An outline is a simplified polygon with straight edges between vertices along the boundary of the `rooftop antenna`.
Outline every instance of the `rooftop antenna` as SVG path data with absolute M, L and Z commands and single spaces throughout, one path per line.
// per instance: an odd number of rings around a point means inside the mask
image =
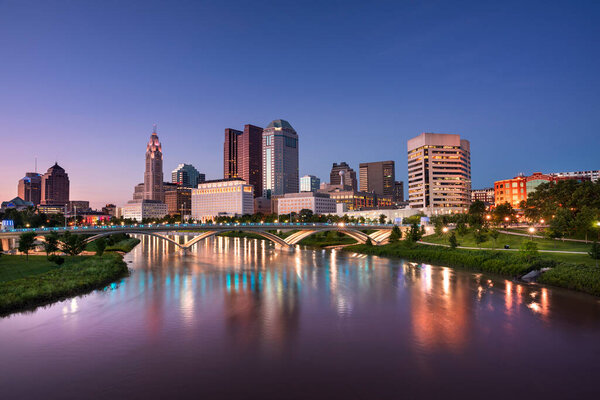
M 157 133 L 156 129 L 157 131 L 157 126 L 155 122 L 153 125 L 153 134 L 156 134 Z

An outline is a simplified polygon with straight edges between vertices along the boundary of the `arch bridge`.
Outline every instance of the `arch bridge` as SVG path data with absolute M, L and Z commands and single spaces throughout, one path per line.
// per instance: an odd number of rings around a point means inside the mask
M 60 234 L 68 231 L 74 234 L 83 234 L 92 235 L 85 240 L 87 244 L 101 237 L 122 233 L 153 236 L 172 244 L 185 251 L 189 249 L 202 240 L 220 233 L 239 231 L 256 234 L 274 243 L 280 249 L 291 249 L 302 240 L 314 234 L 321 232 L 336 231 L 355 239 L 359 243 L 365 243 L 369 238 L 374 245 L 381 245 L 386 243 L 394 225 L 390 224 L 298 223 L 227 223 L 225 224 L 143 224 L 108 226 L 92 226 L 61 228 L 55 227 L 51 228 L 17 229 L 0 232 L 0 240 L 12 240 L 15 244 L 21 234 L 25 232 L 35 232 L 37 237 L 42 237 L 52 232 Z M 186 242 L 180 243 L 167 236 L 176 232 L 184 233 L 195 236 Z M 281 237 L 269 231 L 295 231 L 287 237 Z M 375 231 L 369 234 L 362 232 L 366 230 Z M 9 244 L 5 249 L 10 248 Z

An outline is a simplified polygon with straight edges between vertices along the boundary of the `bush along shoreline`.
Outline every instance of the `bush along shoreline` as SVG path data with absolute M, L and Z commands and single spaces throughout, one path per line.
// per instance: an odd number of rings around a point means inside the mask
M 597 296 L 600 296 L 600 269 L 592 266 L 571 264 L 538 257 L 535 252 L 526 250 L 516 253 L 476 250 L 466 250 L 416 244 L 406 241 L 402 241 L 381 246 L 375 246 L 367 244 L 348 246 L 341 249 L 343 251 L 386 257 L 400 258 L 415 262 L 429 263 L 479 272 L 496 274 L 515 279 L 519 279 L 529 272 L 537 270 L 546 270 L 538 278 L 539 283 L 552 286 L 574 290 Z
M 129 275 L 129 270 L 120 252 L 127 252 L 132 250 L 140 241 L 134 238 L 127 238 L 112 245 L 108 248 L 95 256 L 74 256 L 68 257 L 69 262 L 63 264 L 64 258 L 53 255 L 48 256 L 49 262 L 56 262 L 57 267 L 40 274 L 34 274 L 16 279 L 0 282 L 0 318 L 15 312 L 31 311 L 39 307 L 69 298 L 89 293 L 95 290 L 101 289 L 114 282 Z M 27 258 L 22 256 L 11 256 L 19 258 L 25 268 L 28 262 Z M 0 269 L 2 266 L 2 260 L 0 260 Z M 58 263 L 55 258 L 63 262 Z

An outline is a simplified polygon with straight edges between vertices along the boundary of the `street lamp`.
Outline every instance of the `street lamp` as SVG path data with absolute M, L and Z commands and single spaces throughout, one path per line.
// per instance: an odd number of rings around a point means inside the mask
M 443 226 L 442 231 L 444 234 L 448 232 L 449 229 L 446 227 L 444 227 Z
M 529 227 L 528 232 L 529 230 L 530 236 L 530 240 L 533 240 L 533 235 L 535 231 L 535 228 L 533 227 Z

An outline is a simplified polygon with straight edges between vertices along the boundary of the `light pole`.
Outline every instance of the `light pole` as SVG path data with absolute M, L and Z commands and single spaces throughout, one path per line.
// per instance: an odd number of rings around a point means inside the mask
M 530 234 L 530 239 L 532 242 L 533 238 L 533 235 L 535 231 L 535 228 L 532 226 L 531 228 L 530 226 L 528 230 Z

